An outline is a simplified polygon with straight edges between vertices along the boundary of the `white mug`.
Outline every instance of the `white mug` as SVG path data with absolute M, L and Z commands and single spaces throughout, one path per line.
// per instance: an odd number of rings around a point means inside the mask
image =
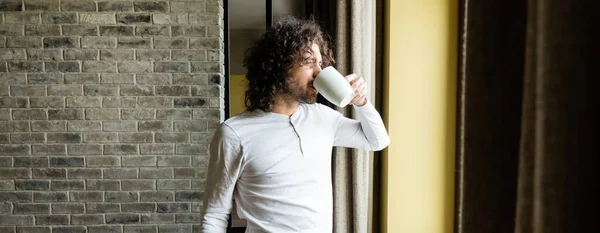
M 340 107 L 345 107 L 355 96 L 354 92 L 349 82 L 345 79 L 343 75 L 337 71 L 334 67 L 328 66 L 321 71 L 316 77 L 313 83 L 313 85 L 322 96 L 332 103 Z

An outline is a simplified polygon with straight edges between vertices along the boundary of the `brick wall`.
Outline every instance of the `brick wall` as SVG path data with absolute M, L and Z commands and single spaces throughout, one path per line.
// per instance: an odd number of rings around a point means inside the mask
M 221 0 L 154 1 L 108 0 L 0 0 L 0 233 L 31 232 L 38 233 L 165 232 L 193 232 L 197 228 L 207 162 L 207 148 L 214 129 L 223 118 L 223 90 L 220 85 L 223 79 L 222 22 L 223 9 Z

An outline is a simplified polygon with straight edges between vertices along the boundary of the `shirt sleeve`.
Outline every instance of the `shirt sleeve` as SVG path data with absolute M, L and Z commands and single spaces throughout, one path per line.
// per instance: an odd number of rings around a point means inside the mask
M 241 143 L 239 138 L 235 132 L 226 124 L 222 124 L 216 131 L 209 148 L 210 155 L 204 196 L 200 219 L 200 233 L 226 233 L 228 215 L 231 213 L 233 194 L 236 183 L 241 173 L 242 162 Z
M 330 110 L 334 116 L 335 133 L 334 136 L 334 146 L 353 148 L 371 151 L 378 151 L 382 150 L 388 146 L 390 142 L 390 139 L 382 119 L 380 115 L 371 103 L 369 102 L 362 107 L 354 106 L 357 114 L 358 120 L 347 118 L 340 113 L 334 110 Z

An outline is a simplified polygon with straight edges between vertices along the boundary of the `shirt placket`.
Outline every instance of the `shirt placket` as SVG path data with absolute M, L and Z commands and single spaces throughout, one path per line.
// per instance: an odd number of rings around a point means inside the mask
M 295 114 L 294 116 L 293 114 L 291 118 L 290 116 L 290 121 L 289 121 L 297 137 L 298 143 L 300 147 L 300 151 L 303 157 L 305 157 L 305 149 L 304 142 L 300 128 L 298 127 L 298 123 L 296 120 Z

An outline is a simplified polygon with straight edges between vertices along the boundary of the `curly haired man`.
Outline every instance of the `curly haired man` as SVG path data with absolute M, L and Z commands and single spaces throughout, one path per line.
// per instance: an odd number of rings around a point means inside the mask
M 312 20 L 301 20 L 291 17 L 286 17 L 277 21 L 248 51 L 245 62 L 249 87 L 246 93 L 246 111 L 225 121 L 217 130 L 210 145 L 210 158 L 201 217 L 200 233 L 224 233 L 227 225 L 227 219 L 235 199 L 238 216 L 248 220 L 247 233 L 260 233 L 267 232 L 280 233 L 293 232 L 332 233 L 333 208 L 331 166 L 332 148 L 336 146 L 376 151 L 384 149 L 389 143 L 389 137 L 379 114 L 365 96 L 366 82 L 356 74 L 345 76 L 357 95 L 350 103 L 358 115 L 358 120 L 349 119 L 329 107 L 316 103 L 318 92 L 313 86 L 313 81 L 322 68 L 333 63 L 332 53 L 322 29 Z

